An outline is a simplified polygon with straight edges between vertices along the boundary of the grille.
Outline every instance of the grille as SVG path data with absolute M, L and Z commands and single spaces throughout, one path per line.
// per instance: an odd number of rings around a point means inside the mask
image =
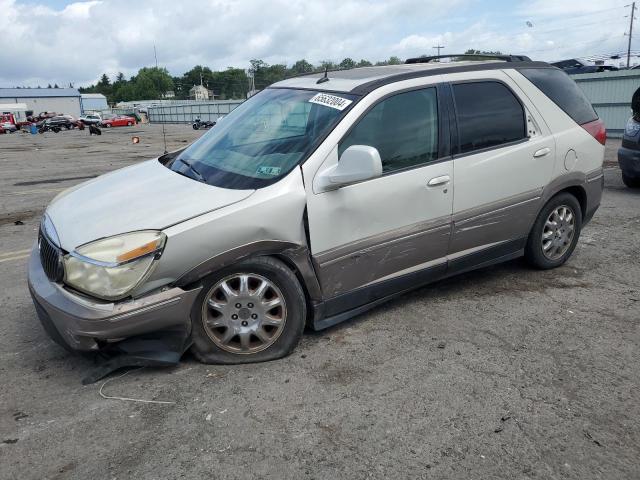
M 39 250 L 41 263 L 46 274 L 50 281 L 59 282 L 64 278 L 64 269 L 62 261 L 62 253 L 60 249 L 51 242 L 40 229 L 38 238 Z

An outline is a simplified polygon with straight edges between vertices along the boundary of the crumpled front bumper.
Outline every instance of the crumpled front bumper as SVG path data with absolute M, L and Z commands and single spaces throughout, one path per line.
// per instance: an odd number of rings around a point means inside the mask
M 115 302 L 106 302 L 79 295 L 48 279 L 41 265 L 37 244 L 33 250 L 29 261 L 28 278 L 29 289 L 39 318 L 50 337 L 68 350 L 93 351 L 100 349 L 100 342 L 113 342 L 124 339 L 165 330 L 173 332 L 179 331 L 188 336 L 191 329 L 190 315 L 192 307 L 201 287 L 186 291 L 180 288 L 172 288 L 138 298 Z

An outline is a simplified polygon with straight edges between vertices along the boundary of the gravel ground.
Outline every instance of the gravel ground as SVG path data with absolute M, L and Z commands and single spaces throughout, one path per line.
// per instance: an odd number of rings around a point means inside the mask
M 609 143 L 603 203 L 592 222 L 586 227 L 574 255 L 564 267 L 544 272 L 531 270 L 520 260 L 466 274 L 420 289 L 324 332 L 307 334 L 293 356 L 275 362 L 240 366 L 205 366 L 188 356 L 176 368 L 134 370 L 122 377 L 112 377 L 102 390 L 105 395 L 166 401 L 170 404 L 153 404 L 101 398 L 98 384 L 82 386 L 80 380 L 93 366 L 91 359 L 68 354 L 46 337 L 36 317 L 26 287 L 26 250 L 33 244 L 41 211 L 57 192 L 85 179 L 162 153 L 162 128 L 148 125 L 107 131 L 100 137 L 89 137 L 87 131 L 0 136 L 0 473 L 2 479 L 253 478 L 292 479 L 429 478 L 504 479 L 636 479 L 640 477 L 640 270 L 638 239 L 640 231 L 640 193 L 623 187 L 615 161 L 616 140 Z M 169 151 L 200 135 L 187 125 L 166 127 Z M 131 144 L 133 134 L 142 137 L 139 145 Z

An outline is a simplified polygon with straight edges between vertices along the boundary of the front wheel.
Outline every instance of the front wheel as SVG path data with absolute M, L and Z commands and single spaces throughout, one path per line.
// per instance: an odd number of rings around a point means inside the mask
M 573 252 L 577 243 L 581 231 L 582 221 L 581 207 L 576 198 L 568 193 L 562 193 L 552 198 L 544 207 L 539 214 L 530 233 L 525 250 L 525 259 L 534 266 L 541 269 L 548 269 L 560 266 L 566 262 Z
M 194 130 L 198 130 L 199 128 L 199 126 L 198 125 L 194 123 L 192 126 Z
M 636 177 L 631 177 L 622 173 L 622 178 L 623 182 L 627 187 L 632 188 L 640 188 L 640 178 Z
M 283 357 L 292 352 L 301 338 L 306 320 L 306 303 L 304 293 L 294 273 L 280 261 L 269 257 L 256 257 L 227 268 L 213 274 L 205 280 L 203 289 L 194 305 L 192 313 L 193 329 L 193 353 L 203 363 L 233 364 L 268 361 Z

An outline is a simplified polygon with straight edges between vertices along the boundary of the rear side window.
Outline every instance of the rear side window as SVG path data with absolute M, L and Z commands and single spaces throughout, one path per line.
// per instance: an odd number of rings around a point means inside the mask
M 539 68 L 537 69 L 519 69 L 518 71 L 530 81 L 566 113 L 577 123 L 581 125 L 596 120 L 598 117 L 591 104 L 582 91 L 572 79 L 564 72 L 556 69 L 548 68 Z
M 460 142 L 460 153 L 465 153 L 509 143 L 526 138 L 526 126 L 524 110 L 522 106 L 510 89 L 503 84 L 498 82 L 487 81 L 456 84 L 452 85 L 454 94 Z

